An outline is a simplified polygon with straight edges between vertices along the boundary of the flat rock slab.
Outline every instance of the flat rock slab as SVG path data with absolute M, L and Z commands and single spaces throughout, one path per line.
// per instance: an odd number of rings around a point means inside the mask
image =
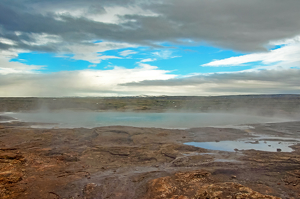
M 293 145 L 294 152 L 268 152 L 252 150 L 239 151 L 235 152 L 215 151 L 192 146 L 184 145 L 185 142 L 194 141 L 202 142 L 215 141 L 217 136 L 219 141 L 247 137 L 251 137 L 247 131 L 239 129 L 221 128 L 197 128 L 184 130 L 152 128 L 139 128 L 122 126 L 102 127 L 90 129 L 81 128 L 71 129 L 34 129 L 23 123 L 2 123 L 0 130 L 0 198 L 28 199 L 59 198 L 70 198 L 81 199 L 85 198 L 136 199 L 172 198 L 176 199 L 219 198 L 299 198 L 300 190 L 299 170 L 300 158 L 300 145 Z M 286 128 L 290 137 L 299 137 L 300 122 L 288 123 L 261 125 L 256 125 L 255 128 L 264 134 L 271 134 L 275 136 L 286 136 Z
M 279 197 L 276 197 L 262 194 L 254 191 L 250 188 L 234 182 L 216 183 L 211 174 L 212 173 L 202 170 L 181 173 L 183 172 L 178 172 L 173 175 L 152 180 L 148 185 L 148 189 L 147 194 L 142 198 L 149 199 L 192 199 L 202 199 L 225 198 L 256 199 L 260 198 L 273 199 L 279 199 Z

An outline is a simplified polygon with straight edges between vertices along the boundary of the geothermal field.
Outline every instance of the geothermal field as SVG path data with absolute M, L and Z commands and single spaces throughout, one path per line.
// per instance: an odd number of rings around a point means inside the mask
M 244 96 L 197 97 L 149 97 L 145 96 L 116 98 L 0 98 L 0 198 L 22 198 L 35 199 L 48 198 L 54 199 L 63 198 L 90 199 L 94 198 L 125 199 L 163 199 L 167 198 L 178 199 L 227 198 L 300 198 L 300 95 L 250 95 Z

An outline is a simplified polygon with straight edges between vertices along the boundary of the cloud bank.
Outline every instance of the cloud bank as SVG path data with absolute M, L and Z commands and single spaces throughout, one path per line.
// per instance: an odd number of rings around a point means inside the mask
M 176 77 L 175 75 L 169 74 L 169 71 L 159 70 L 157 67 L 146 64 L 142 64 L 134 69 L 128 69 L 120 67 L 115 67 L 109 70 L 89 70 L 73 71 L 61 72 L 46 74 L 34 73 L 22 74 L 18 73 L 4 74 L 0 74 L 0 96 L 8 97 L 9 96 L 19 97 L 24 96 L 41 96 L 48 97 L 55 96 L 59 97 L 66 96 L 110 96 L 135 95 L 139 93 L 118 85 L 134 81 L 138 82 L 146 80 L 164 80 Z
M 254 0 L 250 1 L 230 0 L 225 1 L 221 0 L 189 0 L 185 1 L 173 0 L 156 0 L 152 1 L 142 0 L 126 0 L 122 1 L 116 0 L 59 0 L 50 1 L 46 0 L 37 1 L 33 0 L 3 0 L 0 4 L 0 36 L 14 43 L 1 43 L 0 49 L 8 49 L 12 47 L 30 50 L 61 51 L 66 43 L 83 43 L 88 40 L 104 40 L 146 45 L 153 45 L 153 42 L 167 41 L 172 42 L 182 42 L 186 39 L 199 42 L 203 41 L 216 46 L 245 51 L 257 51 L 266 50 L 266 46 L 270 41 L 293 37 L 300 34 L 299 12 L 300 6 L 298 0 L 288 0 L 284 1 L 276 0 Z M 51 39 L 44 45 L 36 35 L 52 35 Z
M 252 94 L 300 94 L 300 83 L 299 78 L 300 74 L 300 70 L 295 69 L 277 70 L 266 70 L 251 72 L 244 72 L 217 74 L 199 75 L 190 77 L 180 78 L 168 73 L 169 71 L 160 70 L 153 66 L 146 64 L 132 69 L 128 69 L 115 67 L 114 69 L 105 71 L 97 70 L 89 70 L 66 72 L 62 72 L 47 74 L 20 74 L 0 75 L 0 96 L 41 96 L 48 97 L 55 96 L 59 97 L 66 96 L 128 96 L 145 94 L 150 95 L 193 95 L 197 96 L 212 95 L 229 95 Z
M 174 78 L 167 80 L 163 80 L 143 81 L 135 83 L 126 83 L 121 86 L 130 87 L 134 90 L 159 90 L 163 93 L 183 95 L 194 95 L 198 96 L 207 95 L 228 95 L 251 94 L 276 94 L 280 93 L 285 94 L 300 94 L 300 81 L 299 83 L 300 70 L 296 69 L 288 69 L 284 70 L 266 70 L 249 72 L 223 73 L 200 75 L 182 78 Z
M 253 0 L 249 1 L 233 0 L 151 0 L 38 0 L 1 0 L 0 5 L 0 96 L 85 96 L 138 95 L 142 94 L 153 95 L 223 95 L 234 94 L 299 93 L 300 41 L 300 5 L 299 0 Z M 177 57 L 172 54 L 172 45 L 194 46 L 203 44 L 249 54 L 211 61 L 200 67 L 230 67 L 241 66 L 256 63 L 256 67 L 238 72 L 203 74 L 183 76 L 171 74 L 172 70 L 162 70 L 155 66 L 155 61 L 171 59 Z M 128 59 L 139 53 L 137 47 L 145 47 L 159 50 L 139 59 L 131 69 L 113 65 L 113 69 L 105 70 L 87 69 L 79 71 L 62 71 L 54 73 L 44 73 L 40 71 L 48 65 L 30 65 L 25 62 L 15 62 L 11 60 L 24 52 L 46 52 L 73 60 L 82 60 L 90 63 L 89 67 L 94 67 L 105 60 Z M 117 54 L 109 55 L 104 53 L 119 50 Z M 166 48 L 165 43 L 171 45 Z

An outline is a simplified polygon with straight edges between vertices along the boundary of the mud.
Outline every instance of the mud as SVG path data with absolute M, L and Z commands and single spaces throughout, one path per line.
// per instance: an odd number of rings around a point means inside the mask
M 215 142 L 248 138 L 254 138 L 258 135 L 265 135 L 260 141 L 269 137 L 275 138 L 279 141 L 300 139 L 300 122 L 295 122 L 267 124 L 250 124 L 251 128 L 196 128 L 183 130 L 152 128 L 139 128 L 123 126 L 100 127 L 91 129 L 80 128 L 70 129 L 39 129 L 29 128 L 33 124 L 14 121 L 0 124 L 0 198 L 26 198 L 30 199 L 79 198 L 141 199 L 170 198 L 176 199 L 201 198 L 300 198 L 300 144 L 292 145 L 293 152 L 269 152 L 253 150 L 237 150 L 233 152 L 210 150 L 183 144 L 189 142 Z

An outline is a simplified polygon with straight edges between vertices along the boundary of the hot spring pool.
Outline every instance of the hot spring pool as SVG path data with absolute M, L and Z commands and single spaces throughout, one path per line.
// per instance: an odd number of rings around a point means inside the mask
M 65 128 L 66 127 L 83 127 L 90 128 L 104 126 L 112 126 L 119 125 L 124 126 L 147 127 L 170 128 L 186 128 L 210 126 L 218 126 L 235 125 L 259 123 L 278 122 L 290 121 L 291 120 L 280 118 L 268 117 L 240 114 L 218 113 L 166 113 L 148 113 L 126 112 L 94 112 L 72 111 L 55 111 L 51 112 L 41 112 L 19 113 L 5 113 L 4 115 L 10 116 L 22 121 L 26 122 L 49 123 L 53 123 L 45 126 L 50 128 L 55 127 Z

